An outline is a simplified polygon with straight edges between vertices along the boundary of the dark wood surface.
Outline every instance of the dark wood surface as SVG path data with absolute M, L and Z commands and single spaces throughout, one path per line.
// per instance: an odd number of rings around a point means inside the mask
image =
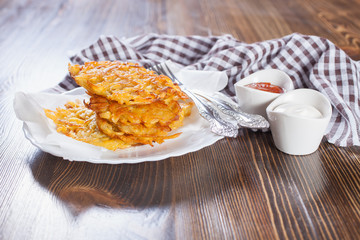
M 355 60 L 360 60 L 360 0 L 273 0 L 221 0 L 143 0 L 129 1 L 123 0 L 91 1 L 87 0 L 69 1 L 0 0 L 0 239 L 296 239 L 360 239 L 360 147 L 339 148 L 324 141 L 316 153 L 306 156 L 290 156 L 276 150 L 270 133 L 265 133 L 242 130 L 236 139 L 226 138 L 209 147 L 193 153 L 160 161 L 135 164 L 112 165 L 70 162 L 41 151 L 29 143 L 24 136 L 21 122 L 16 119 L 12 105 L 13 96 L 16 91 L 23 90 L 33 92 L 45 89 L 58 83 L 65 75 L 68 62 L 66 51 L 85 47 L 94 41 L 102 34 L 112 34 L 122 38 L 150 32 L 186 35 L 230 34 L 242 41 L 253 42 L 276 38 L 296 32 L 328 38 L 345 51 Z

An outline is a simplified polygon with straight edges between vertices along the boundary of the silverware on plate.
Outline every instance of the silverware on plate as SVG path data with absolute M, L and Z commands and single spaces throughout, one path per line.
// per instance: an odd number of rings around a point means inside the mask
M 177 78 L 165 63 L 152 66 L 149 68 L 159 74 L 166 75 L 174 82 L 179 85 L 182 90 L 193 100 L 199 111 L 200 115 L 209 121 L 211 130 L 215 133 L 221 135 L 231 137 L 237 137 L 239 127 L 242 127 L 256 129 L 262 129 L 270 127 L 268 122 L 263 116 L 243 112 L 236 104 L 219 97 L 212 96 L 187 89 L 183 83 Z M 221 117 L 225 115 L 236 121 L 237 124 L 234 123 Z
M 185 88 L 181 82 L 172 76 L 174 76 L 165 71 L 165 69 L 160 65 L 153 65 L 150 69 L 154 71 L 158 74 L 166 75 L 181 87 L 182 91 L 184 91 L 194 102 L 198 109 L 200 115 L 204 118 L 210 123 L 210 127 L 211 131 L 219 135 L 230 137 L 236 137 L 238 134 L 238 126 L 228 121 L 221 118 L 219 111 L 211 105 L 205 101 L 201 100 L 191 91 Z M 166 66 L 168 70 L 170 69 Z
M 222 98 L 210 96 L 210 95 L 202 93 L 201 94 L 197 93 L 195 93 L 213 104 L 219 109 L 222 113 L 232 117 L 235 119 L 239 127 L 249 128 L 254 129 L 264 129 L 269 128 L 269 123 L 263 116 L 255 114 L 250 114 L 245 112 L 240 109 L 240 107 L 235 104 L 228 101 L 223 100 Z

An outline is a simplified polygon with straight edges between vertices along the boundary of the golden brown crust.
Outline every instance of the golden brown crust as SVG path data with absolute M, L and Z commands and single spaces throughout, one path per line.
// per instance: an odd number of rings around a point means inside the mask
M 96 120 L 96 116 L 95 112 L 86 108 L 79 100 L 75 102 L 69 102 L 65 104 L 64 108 L 57 108 L 56 111 L 45 109 L 45 113 L 47 117 L 53 120 L 57 127 L 57 131 L 65 135 L 75 139 L 81 141 L 92 144 L 98 146 L 104 147 L 111 150 L 126 148 L 132 146 L 119 138 L 112 138 L 100 131 L 97 125 Z
M 88 62 L 81 66 L 77 65 L 69 65 L 69 71 L 71 76 L 76 82 L 78 84 L 88 90 L 89 93 L 99 95 L 122 104 L 127 104 L 127 105 L 151 103 L 160 100 L 168 101 L 172 100 L 176 101 L 180 99 L 188 99 L 187 95 L 182 92 L 178 85 L 174 84 L 167 76 L 154 74 L 154 72 L 146 69 L 134 63 L 125 63 L 117 61 L 112 62 L 108 61 L 103 61 L 101 62 Z
M 107 98 L 96 95 L 91 95 L 90 101 L 87 105 L 88 108 L 96 112 L 97 115 L 110 121 L 116 124 L 142 124 L 147 127 L 162 126 L 166 126 L 179 119 L 179 115 L 181 111 L 181 105 L 176 101 L 172 101 L 168 104 L 166 104 L 162 101 L 157 101 L 150 104 L 143 104 L 133 105 L 119 104 L 118 102 L 106 99 Z
M 117 125 L 110 122 L 102 118 L 97 117 L 96 121 L 99 129 L 105 134 L 109 136 L 114 139 L 119 139 L 124 142 L 132 146 L 144 144 L 148 144 L 153 146 L 153 142 L 162 143 L 167 139 L 175 138 L 181 134 L 177 133 L 172 135 L 166 135 L 167 131 L 164 135 L 160 135 L 158 130 L 150 128 L 143 128 L 148 131 L 140 131 L 139 134 L 129 134 L 125 132 L 127 127 L 131 128 L 130 132 L 134 132 L 134 125 Z
M 171 134 L 171 131 L 182 126 L 184 118 L 190 114 L 193 103 L 189 101 L 186 94 L 166 76 L 160 76 L 134 63 L 126 63 L 106 61 L 102 62 L 89 62 L 82 65 L 69 65 L 69 71 L 71 75 L 79 85 L 84 87 L 90 96 L 90 101 L 83 104 L 68 102 L 63 110 L 59 108 L 55 111 L 45 110 L 47 116 L 54 121 L 59 132 L 76 139 L 113 150 L 126 147 L 147 144 L 152 146 L 154 142 L 161 143 L 165 140 L 177 137 L 181 133 Z

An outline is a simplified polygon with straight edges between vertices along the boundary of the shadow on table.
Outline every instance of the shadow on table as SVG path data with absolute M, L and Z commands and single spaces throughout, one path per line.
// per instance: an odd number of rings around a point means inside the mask
M 193 201 L 195 193 L 200 194 L 206 198 L 211 198 L 220 192 L 232 187 L 233 183 L 239 185 L 239 182 L 230 180 L 238 174 L 236 170 L 232 169 L 218 169 L 214 172 L 214 168 L 209 166 L 209 160 L 203 159 L 201 161 L 197 154 L 204 154 L 203 152 L 185 155 L 180 157 L 167 159 L 160 161 L 139 163 L 137 164 L 118 164 L 114 165 L 104 164 L 95 164 L 84 162 L 73 162 L 39 151 L 30 165 L 33 174 L 36 181 L 64 202 L 72 211 L 76 215 L 94 206 L 100 206 L 114 208 L 122 208 L 139 209 L 149 207 L 165 207 L 178 202 L 187 201 Z M 212 158 L 212 164 L 221 164 L 221 159 Z M 221 175 L 228 179 L 215 179 Z

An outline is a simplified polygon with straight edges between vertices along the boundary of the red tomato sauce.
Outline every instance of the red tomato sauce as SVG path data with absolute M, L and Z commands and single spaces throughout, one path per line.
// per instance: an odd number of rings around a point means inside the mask
M 284 93 L 284 89 L 276 85 L 274 85 L 268 82 L 256 82 L 258 83 L 253 83 L 245 85 L 247 87 L 248 87 L 259 90 L 274 93 Z

